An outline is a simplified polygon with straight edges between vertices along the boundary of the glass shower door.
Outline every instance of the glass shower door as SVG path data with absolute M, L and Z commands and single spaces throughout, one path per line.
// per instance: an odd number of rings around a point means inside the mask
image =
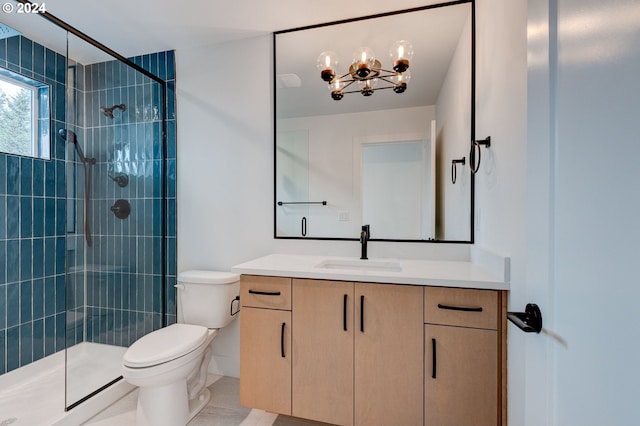
M 113 57 L 74 35 L 69 33 L 66 75 L 67 102 L 65 123 L 56 123 L 55 133 L 66 140 L 67 209 L 66 340 L 66 407 L 72 408 L 105 387 L 121 378 L 121 359 L 128 346 L 142 336 L 162 326 L 164 303 L 164 267 L 165 197 L 163 133 L 165 128 L 164 113 L 163 85 L 128 64 Z M 140 66 L 150 69 L 152 59 L 158 67 L 158 56 L 146 55 L 133 60 Z

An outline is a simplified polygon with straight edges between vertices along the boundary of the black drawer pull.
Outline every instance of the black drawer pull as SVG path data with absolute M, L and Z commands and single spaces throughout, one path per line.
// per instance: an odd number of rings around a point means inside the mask
M 281 357 L 284 358 L 286 357 L 285 350 L 285 327 L 286 323 L 283 322 L 281 326 Z
M 343 300 L 343 330 L 346 331 L 347 331 L 347 310 L 348 296 L 349 295 L 345 294 Z
M 274 292 L 258 291 L 249 289 L 248 292 L 251 294 L 261 295 L 272 296 L 280 296 L 281 294 L 281 292 L 277 291 L 278 292 Z
M 437 305 L 439 309 L 450 310 L 458 311 L 471 312 L 482 312 L 484 308 L 480 307 L 466 307 L 452 306 L 440 304 Z
M 436 380 L 436 367 L 437 363 L 436 358 L 436 339 L 432 337 L 432 378 Z
M 363 334 L 364 332 L 364 300 L 365 296 L 361 294 L 360 299 L 360 330 Z

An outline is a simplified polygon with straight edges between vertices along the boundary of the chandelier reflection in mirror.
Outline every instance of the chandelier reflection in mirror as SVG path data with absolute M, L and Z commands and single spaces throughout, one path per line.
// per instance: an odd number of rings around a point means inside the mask
M 392 89 L 396 93 L 402 93 L 407 89 L 407 85 L 411 77 L 409 70 L 409 65 L 413 55 L 413 47 L 407 40 L 400 40 L 395 42 L 389 51 L 390 58 L 393 65 L 392 70 L 384 69 L 372 50 L 366 47 L 362 47 L 357 50 L 346 74 L 337 76 L 338 58 L 337 54 L 331 51 L 322 52 L 318 58 L 317 65 L 322 80 L 328 83 L 332 99 L 340 101 L 346 93 L 360 93 L 364 96 L 371 96 L 375 90 L 386 89 Z M 358 90 L 351 90 L 354 83 L 358 86 Z

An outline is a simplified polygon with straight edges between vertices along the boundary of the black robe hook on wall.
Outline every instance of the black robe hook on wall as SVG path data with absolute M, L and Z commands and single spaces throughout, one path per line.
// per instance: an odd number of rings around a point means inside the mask
M 484 145 L 487 149 L 491 146 L 491 137 L 489 136 L 484 139 L 480 140 L 474 140 L 471 147 L 469 163 L 470 163 L 470 169 L 472 173 L 476 174 L 479 169 L 481 161 L 481 152 L 480 148 Z M 476 150 L 478 157 L 477 165 L 476 166 L 475 156 Z
M 462 157 L 461 159 L 456 159 L 452 160 L 451 171 L 451 176 L 452 184 L 455 184 L 457 179 L 457 173 L 456 169 L 457 169 L 456 165 L 460 163 L 463 167 L 464 166 L 466 162 L 466 157 Z

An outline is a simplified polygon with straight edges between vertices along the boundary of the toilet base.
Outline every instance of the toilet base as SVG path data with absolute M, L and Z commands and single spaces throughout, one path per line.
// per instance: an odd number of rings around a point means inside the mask
M 207 405 L 211 398 L 211 393 L 208 388 L 204 388 L 197 397 L 189 401 L 189 407 L 190 413 L 188 421 L 192 419 Z

